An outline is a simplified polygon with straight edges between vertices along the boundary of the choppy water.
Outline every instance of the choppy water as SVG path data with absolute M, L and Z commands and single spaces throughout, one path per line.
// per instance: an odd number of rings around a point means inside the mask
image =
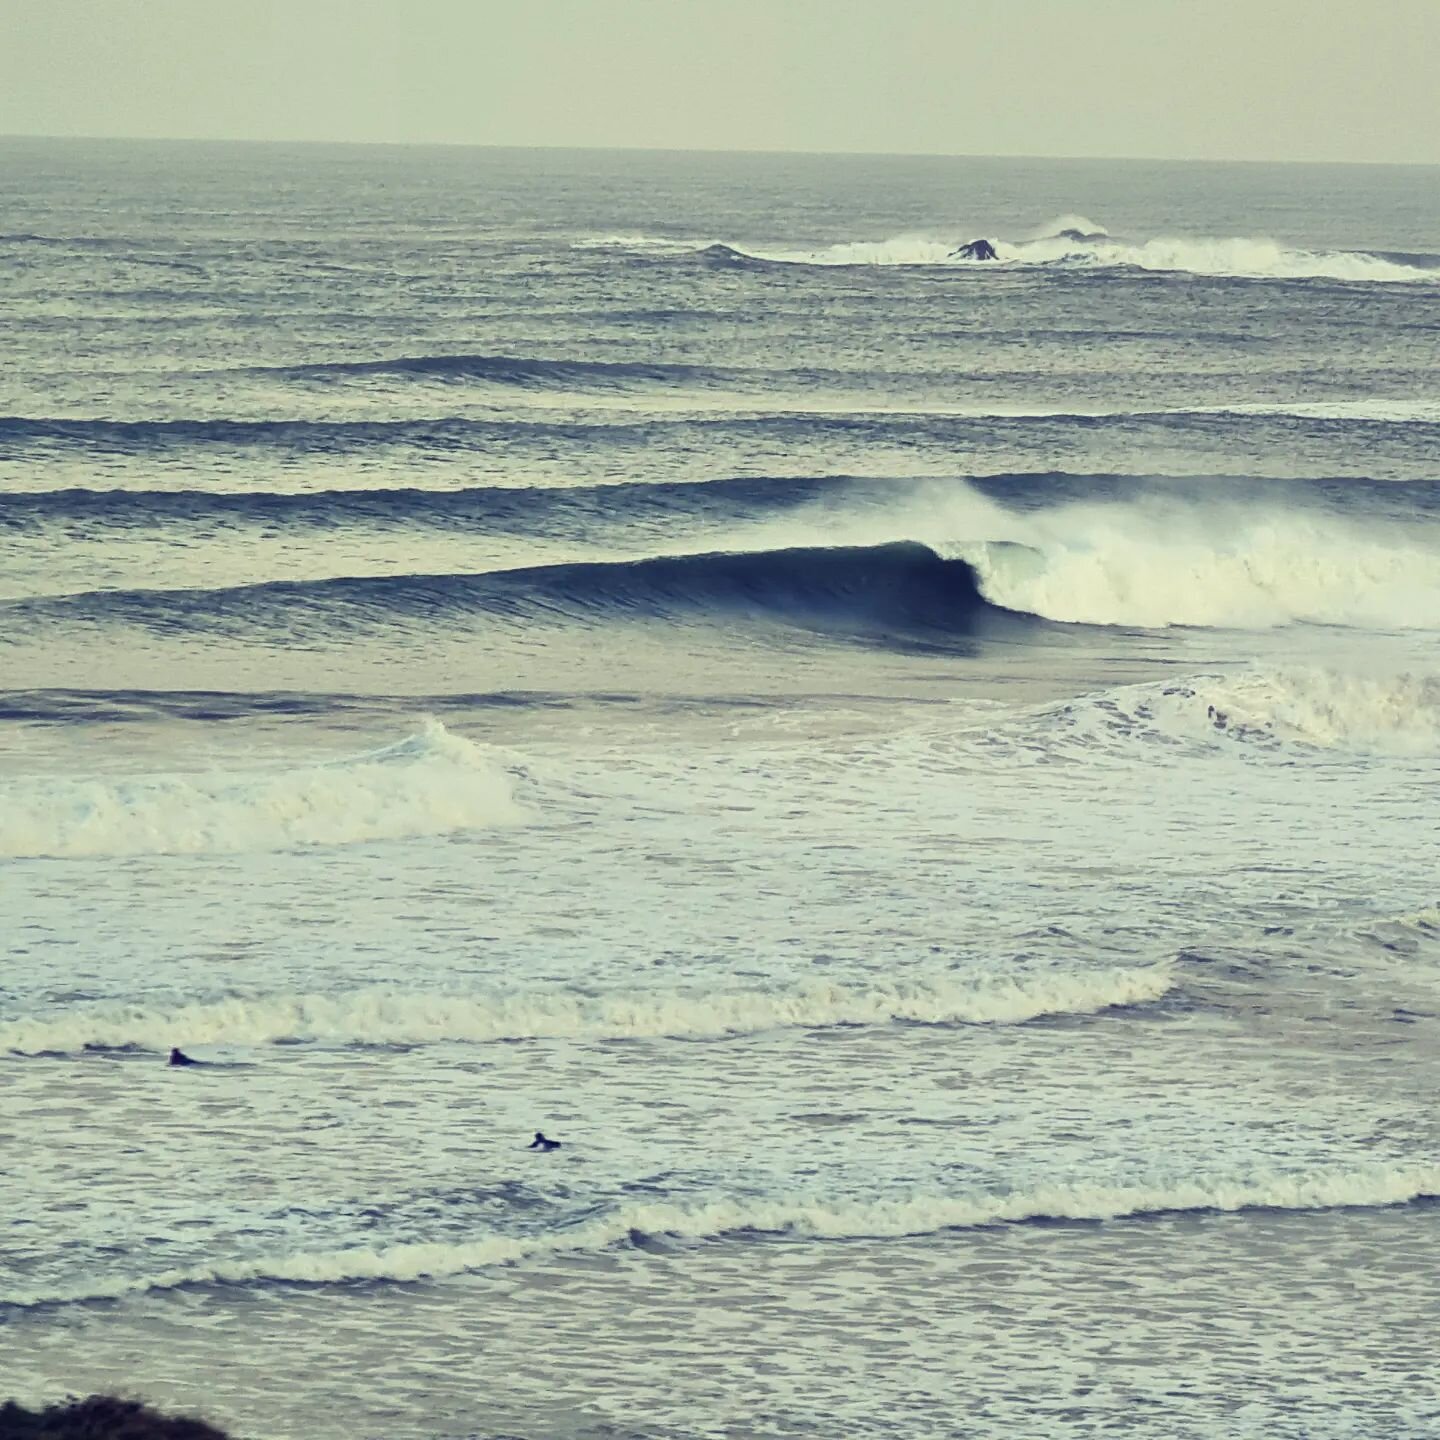
M 0 381 L 0 1124 L 0 1378 L 22 1399 L 112 1385 L 204 1411 L 245 1435 L 1424 1436 L 1440 1427 L 1431 1264 L 1440 1191 L 1437 757 L 1440 753 L 1440 174 L 1424 170 L 3 142 L 5 342 Z M 952 258 L 976 235 L 997 240 L 996 264 Z M 564 1140 L 554 1155 L 525 1150 L 537 1127 Z M 172 1044 L 206 1065 L 167 1068 Z

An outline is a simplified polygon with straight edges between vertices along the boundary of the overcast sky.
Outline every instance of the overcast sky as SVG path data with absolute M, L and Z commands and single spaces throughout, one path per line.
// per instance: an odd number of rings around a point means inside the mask
M 0 134 L 26 134 L 1017 155 L 1440 162 L 1440 0 L 713 0 L 0 0 Z

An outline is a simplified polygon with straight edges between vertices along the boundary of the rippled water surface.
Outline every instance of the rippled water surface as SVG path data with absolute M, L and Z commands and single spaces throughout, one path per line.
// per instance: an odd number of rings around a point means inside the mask
M 243 1436 L 1433 1436 L 1440 1423 L 1434 1367 L 1440 925 L 1435 764 L 1440 754 L 1440 178 L 1431 170 L 93 143 L 0 141 L 7 363 L 0 370 L 0 1047 L 0 1376 L 26 1401 L 110 1386 L 207 1413 Z M 996 262 L 955 253 L 983 234 Z

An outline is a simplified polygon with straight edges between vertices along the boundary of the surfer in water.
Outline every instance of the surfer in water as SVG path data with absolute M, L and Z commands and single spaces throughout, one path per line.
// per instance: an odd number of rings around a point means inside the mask
M 528 1149 L 549 1152 L 561 1148 L 561 1142 L 548 1138 L 541 1132 L 535 1132 L 534 1138 Z
M 200 1063 L 185 1054 L 178 1048 L 171 1049 L 168 1062 L 169 1066 L 194 1066 Z

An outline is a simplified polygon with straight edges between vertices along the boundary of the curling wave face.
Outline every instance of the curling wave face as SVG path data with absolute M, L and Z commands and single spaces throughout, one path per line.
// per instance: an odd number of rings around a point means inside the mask
M 342 576 L 205 589 L 125 589 L 15 600 L 6 607 L 12 633 L 50 625 L 135 625 L 161 633 L 325 635 L 354 628 L 482 619 L 490 625 L 552 628 L 681 619 L 733 627 L 760 620 L 877 643 L 942 643 L 996 628 L 1008 615 L 1091 627 L 1263 629 L 1297 623 L 1393 630 L 1440 630 L 1440 550 L 1433 521 L 1393 522 L 1253 504 L 1152 499 L 1130 503 L 1068 504 L 1025 512 L 1000 507 L 974 490 L 954 486 L 898 490 L 894 497 L 847 506 L 842 494 L 772 521 L 699 521 L 693 546 L 710 537 L 733 548 L 604 560 L 496 569 L 478 574 Z

